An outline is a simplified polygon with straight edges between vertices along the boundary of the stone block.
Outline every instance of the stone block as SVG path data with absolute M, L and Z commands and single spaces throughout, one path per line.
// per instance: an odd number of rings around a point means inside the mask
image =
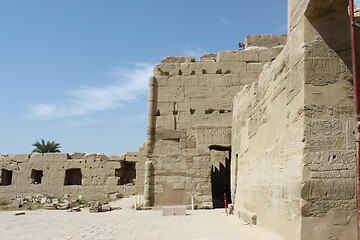
M 216 62 L 217 54 L 205 54 L 199 58 L 199 62 Z
M 179 71 L 180 69 L 180 63 L 162 63 L 157 65 L 156 65 L 153 70 L 153 73 L 155 77 L 169 76 L 167 77 L 169 77 L 177 75 L 181 75 Z
M 186 206 L 175 206 L 174 209 L 174 215 L 179 216 L 186 216 Z
M 44 153 L 43 156 L 43 160 L 48 161 L 65 161 L 69 159 L 67 158 L 69 158 L 67 153 Z
M 255 213 L 243 208 L 241 208 L 238 213 L 239 214 L 239 218 L 246 222 L 250 223 L 251 224 L 256 225 L 257 223 L 257 217 L 256 213 Z
M 110 155 L 109 158 L 110 161 L 121 161 L 121 156 Z
M 209 202 L 202 202 L 202 208 L 207 209 L 213 209 L 213 204 L 210 200 Z
M 262 47 L 268 47 L 268 48 L 281 45 L 285 45 L 287 41 L 287 35 L 285 34 L 277 35 L 273 34 L 269 35 L 270 34 L 266 34 L 262 35 L 248 35 L 246 36 L 244 41 L 245 47 L 245 49 L 251 47 L 255 46 Z
M 95 160 L 97 158 L 97 154 L 95 153 L 86 153 L 85 155 L 85 159 L 91 160 Z
M 259 54 L 259 50 L 255 50 L 257 49 L 253 50 L 246 50 L 238 51 L 237 54 L 237 61 L 242 62 L 259 62 L 260 60 Z
M 265 50 L 260 50 L 259 54 L 259 58 L 260 62 L 270 62 L 275 60 L 276 58 L 280 53 L 283 49 L 283 46 L 279 46 L 277 47 L 273 47 L 269 49 Z
M 259 73 L 262 71 L 264 64 L 265 63 L 256 63 L 248 62 L 250 63 L 246 63 L 246 69 L 248 72 L 252 72 Z
M 105 161 L 109 160 L 109 157 L 102 153 L 97 153 L 96 155 L 96 159 L 99 159 Z
M 214 62 L 208 62 L 204 63 L 203 61 L 202 66 L 201 72 L 205 79 L 209 76 L 207 75 L 218 74 L 220 70 L 221 73 L 221 67 L 220 63 Z M 223 64 L 232 64 L 227 62 L 226 62 Z
M 20 200 L 16 199 L 12 200 L 11 199 L 10 206 L 10 207 L 17 208 L 18 208 L 22 205 L 21 204 Z
M 122 194 L 120 193 L 111 193 L 108 195 L 110 199 L 118 199 L 122 198 Z
M 163 207 L 163 216 L 173 216 L 175 215 L 175 211 L 174 207 L 170 206 L 165 206 L 167 207 Z
M 185 189 L 185 182 L 180 182 L 178 183 L 173 183 L 173 189 L 176 190 L 181 190 Z
M 195 62 L 195 58 L 191 56 L 182 57 L 170 56 L 169 57 L 161 58 L 161 63 L 184 63 Z
M 216 62 L 236 62 L 238 61 L 237 54 L 238 51 L 234 51 L 228 50 L 226 51 L 222 51 L 217 54 Z
M 71 153 L 69 154 L 71 159 L 84 159 L 85 157 L 85 153 L 81 153 L 75 152 L 76 153 Z
M 43 161 L 43 154 L 41 153 L 32 153 L 30 156 L 30 160 L 33 161 Z
M 111 209 L 110 204 L 105 204 L 101 206 L 101 211 L 105 212 L 106 211 L 111 211 Z
M 158 102 L 167 102 L 171 101 L 176 102 L 183 101 L 185 97 L 185 90 L 184 92 L 185 87 L 181 86 L 177 87 L 169 87 L 163 88 L 165 87 L 159 87 L 158 90 Z
M 23 162 L 24 162 L 29 160 L 30 156 L 29 154 L 17 154 L 13 155 L 9 155 L 3 158 L 5 159 L 2 160 L 7 161 Z
M 184 81 L 183 84 L 187 85 L 185 81 L 189 78 L 188 77 L 197 75 L 198 76 L 203 74 L 203 70 L 202 72 L 203 67 L 203 63 L 196 62 L 194 63 L 181 63 L 180 65 L 180 69 L 178 75 L 183 75 L 179 77 L 182 77 Z
M 178 176 L 167 176 L 165 179 L 166 182 L 175 183 L 179 183 L 180 181 L 180 177 Z

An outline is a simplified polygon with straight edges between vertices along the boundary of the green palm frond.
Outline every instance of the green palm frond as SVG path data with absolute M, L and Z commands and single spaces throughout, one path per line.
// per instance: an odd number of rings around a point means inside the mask
M 35 149 L 31 152 L 36 153 L 56 153 L 60 152 L 59 148 L 61 148 L 60 144 L 55 142 L 55 141 L 50 142 L 50 141 L 45 142 L 45 140 L 43 139 L 41 139 L 41 143 L 38 141 L 31 145 L 35 147 Z

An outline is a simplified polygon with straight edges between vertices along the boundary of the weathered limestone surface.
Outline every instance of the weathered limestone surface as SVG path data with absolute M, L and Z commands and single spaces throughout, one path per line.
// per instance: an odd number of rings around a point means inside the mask
M 216 54 L 206 54 L 200 58 L 199 62 L 195 62 L 193 57 L 165 57 L 154 69 L 154 76 L 150 80 L 152 89 L 149 93 L 148 128 L 147 145 L 149 150 L 147 156 L 154 166 L 154 179 L 148 187 L 147 192 L 153 196 L 153 205 L 165 205 L 190 204 L 193 196 L 194 203 L 200 207 L 212 207 L 215 201 L 222 202 L 223 194 L 214 195 L 214 190 L 217 186 L 212 178 L 217 175 L 229 165 L 229 154 L 231 147 L 232 99 L 243 86 L 257 80 L 265 64 L 274 60 L 283 48 L 282 41 L 278 41 L 269 47 L 253 47 L 245 50 L 229 51 L 222 51 Z M 254 43 L 262 37 L 258 36 L 253 38 Z M 216 152 L 211 157 L 210 151 Z M 284 39 L 284 35 L 278 38 Z M 276 36 L 271 37 L 278 40 Z
M 245 38 L 244 45 L 245 43 L 245 49 L 253 46 L 264 47 L 273 47 L 281 45 L 285 45 L 287 41 L 287 35 L 285 34 L 277 35 L 273 34 L 271 35 L 247 35 Z
M 25 196 L 38 193 L 41 194 L 54 195 L 61 197 L 65 194 L 69 194 L 75 196 L 81 195 L 86 198 L 103 197 L 112 192 L 117 192 L 125 196 L 138 193 L 142 193 L 144 188 L 144 165 L 146 160 L 144 151 L 129 152 L 121 156 L 107 156 L 103 154 L 91 153 L 87 154 L 83 153 L 73 153 L 69 154 L 65 153 L 29 154 L 9 155 L 0 155 L 0 162 L 1 169 L 0 176 L 1 181 L 0 192 L 0 197 L 9 199 L 20 195 Z M 81 172 L 81 176 L 75 174 Z
M 265 65 L 258 82 L 243 88 L 234 99 L 234 108 L 232 138 L 232 170 L 231 189 L 235 199 L 235 213 L 241 217 L 255 219 L 258 224 L 279 234 L 285 239 L 356 239 L 355 161 L 354 144 L 353 103 L 349 25 L 347 13 L 347 1 L 289 0 L 289 28 L 288 41 L 284 49 L 272 63 Z

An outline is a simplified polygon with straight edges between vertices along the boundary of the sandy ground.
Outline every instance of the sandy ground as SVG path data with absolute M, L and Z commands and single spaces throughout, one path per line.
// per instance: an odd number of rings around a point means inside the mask
M 108 212 L 98 213 L 89 213 L 88 209 L 84 209 L 80 212 L 70 212 L 58 210 L 48 210 L 26 211 L 24 215 L 15 216 L 15 211 L 6 211 L 0 212 L 0 239 L 4 240 L 17 239 L 55 240 L 59 239 L 64 240 L 92 239 L 111 240 L 115 239 L 128 240 L 138 239 L 139 240 L 157 239 L 176 240 L 182 239 L 211 240 L 231 239 L 246 240 L 283 240 L 257 226 L 251 226 L 246 224 L 234 216 L 225 216 L 224 209 L 187 211 L 187 216 L 163 216 L 161 210 L 134 211 L 131 207 L 133 206 L 133 199 L 126 199 L 124 200 L 115 202 L 111 205 L 122 207 L 122 210 L 116 210 Z

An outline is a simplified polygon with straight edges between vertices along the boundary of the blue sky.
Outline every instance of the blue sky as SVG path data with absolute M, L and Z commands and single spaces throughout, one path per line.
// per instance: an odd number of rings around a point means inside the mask
M 33 149 L 32 143 L 42 138 L 59 142 L 62 147 L 61 152 L 92 152 L 116 155 L 135 150 L 145 141 L 146 129 L 147 94 L 148 79 L 152 74 L 152 67 L 159 63 L 161 57 L 193 55 L 197 58 L 205 53 L 214 53 L 224 50 L 236 50 L 238 42 L 242 42 L 247 34 L 279 34 L 286 33 L 287 17 L 287 0 L 272 1 L 210 0 L 184 0 L 180 1 L 162 0 L 147 1 L 143 0 L 124 1 L 116 0 L 0 0 L 0 72 L 1 86 L 0 103 L 1 119 L 0 154 L 30 153 Z

